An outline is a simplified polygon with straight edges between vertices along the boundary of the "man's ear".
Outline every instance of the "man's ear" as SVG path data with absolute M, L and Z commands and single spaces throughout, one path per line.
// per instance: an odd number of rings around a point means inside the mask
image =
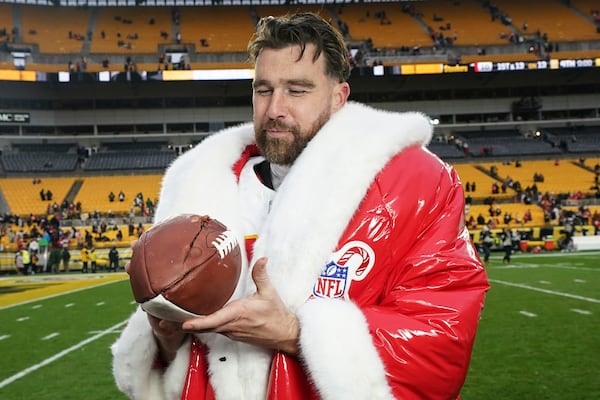
M 343 107 L 346 103 L 350 93 L 350 85 L 346 82 L 342 82 L 340 83 L 336 83 L 332 94 L 333 97 L 332 102 L 332 112 L 336 112 Z

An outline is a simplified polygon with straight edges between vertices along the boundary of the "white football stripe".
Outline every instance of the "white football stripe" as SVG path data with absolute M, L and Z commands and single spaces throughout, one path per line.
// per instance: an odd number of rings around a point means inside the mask
M 43 339 L 40 340 L 48 340 L 53 338 L 60 335 L 58 334 L 60 333 L 55 332 L 53 333 L 52 333 L 41 338 Z
M 537 314 L 522 310 L 523 311 L 519 311 L 519 313 L 525 316 L 530 317 L 537 317 Z

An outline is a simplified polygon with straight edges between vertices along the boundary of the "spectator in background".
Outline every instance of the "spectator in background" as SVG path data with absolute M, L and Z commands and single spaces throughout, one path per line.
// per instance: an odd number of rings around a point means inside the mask
M 119 269 L 119 253 L 115 246 L 112 246 L 109 252 L 109 265 L 108 270 L 111 271 L 111 270 L 115 272 Z
M 68 273 L 70 270 L 70 264 L 69 266 L 71 256 L 70 252 L 67 246 L 63 246 L 61 256 L 63 267 L 62 271 Z
M 97 261 L 97 254 L 94 247 L 92 247 L 89 252 L 89 259 L 91 266 L 92 273 L 96 273 Z
M 481 230 L 480 237 L 481 248 L 484 255 L 483 261 L 488 263 L 490 255 L 492 246 L 494 242 L 491 232 L 488 226 L 484 225 Z
M 512 234 L 510 228 L 506 227 L 503 231 L 501 235 L 501 242 L 504 252 L 503 263 L 507 264 L 511 264 L 511 257 L 513 245 Z
M 15 265 L 18 272 L 19 273 L 23 275 L 27 275 L 27 271 L 25 268 L 23 261 L 23 256 L 21 251 L 17 251 L 15 255 Z
M 28 249 L 24 248 L 20 251 L 22 258 L 23 268 L 25 272 L 24 275 L 28 275 L 31 272 L 33 275 L 36 271 L 32 269 L 31 259 L 30 254 Z
M 50 249 L 48 260 L 48 264 L 46 270 L 46 272 L 54 274 L 58 272 L 62 257 L 62 253 L 61 249 L 54 244 L 51 244 Z
M 86 273 L 88 272 L 89 254 L 87 246 L 84 246 L 81 250 L 81 251 L 82 273 Z

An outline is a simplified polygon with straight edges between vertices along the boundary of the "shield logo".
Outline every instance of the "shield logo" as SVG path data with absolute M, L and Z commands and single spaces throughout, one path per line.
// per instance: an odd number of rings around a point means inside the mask
M 323 268 L 321 274 L 318 278 L 313 290 L 313 295 L 317 297 L 328 298 L 340 298 L 344 296 L 347 282 L 348 272 L 348 268 L 337 264 L 335 262 L 331 261 Z

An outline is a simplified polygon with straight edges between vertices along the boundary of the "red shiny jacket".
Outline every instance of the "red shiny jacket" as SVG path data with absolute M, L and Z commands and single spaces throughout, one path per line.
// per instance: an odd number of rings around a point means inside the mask
M 385 367 L 389 386 L 394 397 L 401 399 L 456 399 L 466 377 L 478 323 L 488 285 L 486 274 L 463 223 L 464 199 L 461 184 L 454 170 L 420 146 L 411 146 L 397 155 L 379 172 L 339 241 L 338 251 L 333 255 L 331 265 L 339 270 L 350 264 L 353 272 L 344 279 L 338 279 L 325 268 L 315 285 L 312 296 L 342 298 L 353 301 L 364 313 L 374 345 Z M 305 371 L 297 359 L 281 353 L 274 353 L 269 380 L 268 399 L 302 400 L 319 398 L 317 391 L 308 378 L 312 371 Z M 215 398 L 207 374 L 204 344 L 194 340 L 189 369 L 182 400 L 207 400 Z

